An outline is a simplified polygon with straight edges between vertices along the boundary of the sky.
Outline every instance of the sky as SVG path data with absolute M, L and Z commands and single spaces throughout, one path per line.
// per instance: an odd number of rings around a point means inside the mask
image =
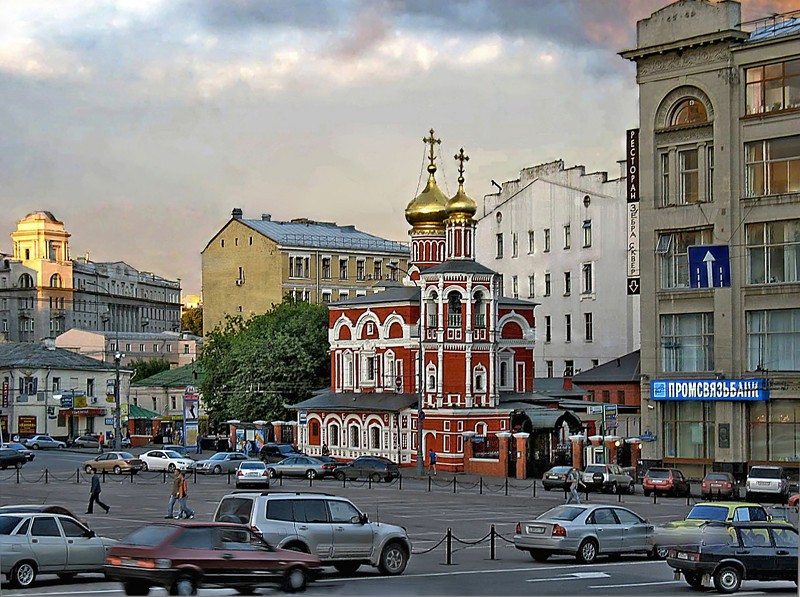
M 463 146 L 469 157 L 466 190 L 476 200 L 492 190 L 491 182 L 515 179 L 522 168 L 556 159 L 618 176 L 625 129 L 637 127 L 637 95 L 634 66 L 616 53 L 635 46 L 635 22 L 670 3 L 663 0 L 3 0 L 0 29 L 0 252 L 11 252 L 10 232 L 29 211 L 48 210 L 67 225 L 73 258 L 88 254 L 93 261 L 125 261 L 138 269 L 181 280 L 186 295 L 201 292 L 201 250 L 239 206 L 247 219 L 269 213 L 279 221 L 302 217 L 348 225 L 395 240 L 408 241 L 403 209 L 420 189 L 425 135 L 432 126 L 442 141 L 438 182 L 451 196 L 456 191 L 456 166 L 451 157 Z M 745 0 L 744 20 L 800 8 L 800 0 Z

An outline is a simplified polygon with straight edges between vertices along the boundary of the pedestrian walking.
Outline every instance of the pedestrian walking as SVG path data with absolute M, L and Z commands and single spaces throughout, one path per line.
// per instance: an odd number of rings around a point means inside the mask
M 568 475 L 567 480 L 570 484 L 570 494 L 567 499 L 566 504 L 568 504 L 574 501 L 576 504 L 580 504 L 580 501 L 578 493 L 578 487 L 580 483 L 580 476 L 576 467 L 572 467 Z
M 328 446 L 327 443 L 323 443 L 322 450 L 322 456 L 330 456 L 330 451 Z
M 95 502 L 108 513 L 111 508 L 100 500 L 100 494 L 102 490 L 99 476 L 98 476 L 96 468 L 92 467 L 91 471 L 93 475 L 91 479 L 90 498 L 88 505 L 86 514 L 93 514 L 93 508 Z
M 252 447 L 250 442 L 249 441 L 245 441 L 244 446 L 244 451 L 247 458 L 250 458 Z
M 429 451 L 429 474 L 437 475 L 436 469 L 436 465 L 437 461 L 436 453 L 432 447 Z
M 176 469 L 174 473 L 168 506 L 168 510 L 166 519 L 171 519 L 175 518 L 174 511 L 175 504 L 179 501 L 179 497 L 181 482 L 181 472 Z
M 194 518 L 195 513 L 188 505 L 188 483 L 184 473 L 180 471 L 180 482 L 178 494 L 179 499 L 180 511 L 179 517 L 190 519 Z

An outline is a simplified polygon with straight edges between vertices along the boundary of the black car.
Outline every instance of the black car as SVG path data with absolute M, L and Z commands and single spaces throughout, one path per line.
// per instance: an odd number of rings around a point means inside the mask
M 702 545 L 682 546 L 670 550 L 666 561 L 675 571 L 676 581 L 682 573 L 685 580 L 694 590 L 702 590 L 711 580 L 717 591 L 724 593 L 732 593 L 738 590 L 743 580 L 771 581 L 780 580 L 798 581 L 798 531 L 788 524 L 762 522 L 728 524 L 712 523 L 704 525 Z
M 543 486 L 546 491 L 549 491 L 553 489 L 565 490 L 569 489 L 570 483 L 566 480 L 572 468 L 571 466 L 555 466 L 544 473 L 542 480 Z
M 289 444 L 266 443 L 259 451 L 259 458 L 264 462 L 269 464 L 279 462 L 290 456 L 296 456 L 305 455 L 302 453 L 297 451 L 293 445 Z
M 372 480 L 372 482 L 379 482 L 382 480 L 389 482 L 400 476 L 399 468 L 397 464 L 390 460 L 382 457 L 372 456 L 361 456 L 350 462 L 339 466 L 334 469 L 333 475 L 337 480 L 367 478 Z
M 28 462 L 28 458 L 23 454 L 16 450 L 8 448 L 0 449 L 0 469 L 4 470 L 10 467 L 19 469 Z
M 11 442 L 9 443 L 3 443 L 0 448 L 5 449 L 11 449 L 16 451 L 22 454 L 26 457 L 28 461 L 32 461 L 35 457 L 35 452 L 26 448 L 23 444 L 16 442 Z

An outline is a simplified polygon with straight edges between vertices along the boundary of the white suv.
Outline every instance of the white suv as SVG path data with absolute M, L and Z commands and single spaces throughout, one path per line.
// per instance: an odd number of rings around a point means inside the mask
M 753 497 L 760 494 L 776 497 L 783 503 L 788 496 L 789 486 L 787 479 L 785 478 L 783 468 L 779 466 L 759 466 L 750 467 L 751 468 L 746 480 L 746 501 L 753 501 Z
M 400 575 L 405 569 L 411 553 L 411 543 L 405 528 L 395 525 L 372 521 L 346 498 L 328 494 L 266 491 L 262 492 L 239 492 L 222 497 L 214 515 L 214 521 L 242 523 L 257 529 L 268 543 L 276 547 L 310 553 L 318 556 L 323 565 L 332 565 L 340 572 L 351 575 L 363 564 L 375 565 L 383 575 Z

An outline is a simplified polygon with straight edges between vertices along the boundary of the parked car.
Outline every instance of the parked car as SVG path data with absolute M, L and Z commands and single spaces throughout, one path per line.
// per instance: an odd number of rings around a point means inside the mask
M 634 494 L 634 480 L 622 470 L 620 466 L 612 464 L 608 465 L 598 464 L 589 465 L 583 470 L 581 481 L 588 488 L 603 491 L 610 491 L 611 493 L 626 492 L 630 494 Z M 601 474 L 602 476 L 602 481 L 598 482 Z
M 47 435 L 35 435 L 30 438 L 22 440 L 24 446 L 35 450 L 52 448 L 57 449 L 61 449 L 66 447 L 66 443 L 62 441 L 56 440 Z
M 8 448 L 0 448 L 0 469 L 4 470 L 10 467 L 18 469 L 28 462 L 27 457 L 23 454 L 16 450 Z
M 581 564 L 592 564 L 599 555 L 628 554 L 632 553 L 651 554 L 653 549 L 654 525 L 627 508 L 604 505 L 561 505 L 547 511 L 531 521 L 522 521 L 517 524 L 513 542 L 517 549 L 529 552 L 534 561 L 545 562 L 552 554 L 563 554 L 574 555 Z
M 277 463 L 268 465 L 269 476 L 275 478 L 284 476 L 305 477 L 311 479 L 318 478 L 322 478 L 333 474 L 334 469 L 342 464 L 326 463 L 316 457 L 302 456 L 291 456 Z
M 752 466 L 746 479 L 746 501 L 753 501 L 756 496 L 771 497 L 783 504 L 788 499 L 789 487 L 788 479 L 785 477 L 783 467 L 779 466 L 760 466 Z
M 96 448 L 100 445 L 100 441 L 98 436 L 88 435 L 83 435 L 75 438 L 69 442 L 69 446 L 77 448 Z
M 273 547 L 244 525 L 219 523 L 164 523 L 148 525 L 135 531 L 109 550 L 104 569 L 107 578 L 122 582 L 126 595 L 146 595 L 152 586 L 163 587 L 172 595 L 195 595 L 198 588 L 211 586 L 236 589 L 240 594 L 253 594 L 255 588 L 270 584 L 277 584 L 286 592 L 305 591 L 308 582 L 317 575 L 320 564 L 317 556 Z
M 142 471 L 152 470 L 156 471 L 165 470 L 172 472 L 177 469 L 185 471 L 194 469 L 196 465 L 195 461 L 189 458 L 183 457 L 177 452 L 169 450 L 150 450 L 140 456 L 143 466 Z
M 293 445 L 288 444 L 265 443 L 259 451 L 259 458 L 267 464 L 276 463 L 290 456 L 303 455 L 301 452 L 297 451 Z
M 235 484 L 236 488 L 257 486 L 268 489 L 270 485 L 270 476 L 266 464 L 258 460 L 246 460 L 240 462 L 238 470 L 236 472 L 236 479 Z
M 401 475 L 397 464 L 390 460 L 385 458 L 374 456 L 361 456 L 350 462 L 336 467 L 332 473 L 337 480 L 367 478 L 376 483 L 382 480 L 390 482 Z
M 793 494 L 788 500 L 788 506 L 793 508 L 797 511 L 800 506 L 800 494 Z
M 643 492 L 646 497 L 652 493 L 665 495 L 667 494 L 675 496 L 688 496 L 692 493 L 689 482 L 678 469 L 670 468 L 651 468 L 646 473 L 643 480 Z
M 50 504 L 24 504 L 22 505 L 12 505 L 0 506 L 0 515 L 5 514 L 28 513 L 42 513 L 61 514 L 75 519 L 80 521 L 81 520 L 68 509 L 62 506 Z
M 56 574 L 63 580 L 71 579 L 76 573 L 102 572 L 106 550 L 115 543 L 114 539 L 99 537 L 87 527 L 73 517 L 60 514 L 24 513 L 0 513 L 0 572 L 7 575 L 11 584 L 19 588 L 27 588 L 32 586 L 38 574 Z
M 35 454 L 32 450 L 28 450 L 23 444 L 15 442 L 11 442 L 9 443 L 4 443 L 0 445 L 0 448 L 8 449 L 12 449 L 22 454 L 26 457 L 28 461 L 34 460 Z
M 402 527 L 382 522 L 372 522 L 348 498 L 312 493 L 282 493 L 276 492 L 240 493 L 223 496 L 214 515 L 214 521 L 241 523 L 258 529 L 269 543 L 281 548 L 297 550 L 316 555 L 324 565 L 332 565 L 341 573 L 352 574 L 363 564 L 375 566 L 385 575 L 398 575 L 404 571 L 413 549 L 406 530 Z
M 679 547 L 670 551 L 666 561 L 676 572 L 676 579 L 682 574 L 687 583 L 695 590 L 703 590 L 712 578 L 717 591 L 724 593 L 734 593 L 740 588 L 742 580 L 768 581 L 787 580 L 797 583 L 798 569 L 798 534 L 796 529 L 788 525 L 760 522 L 756 523 L 735 523 L 716 536 L 724 539 L 701 544 Z
M 568 490 L 570 483 L 566 480 L 572 468 L 571 466 L 555 466 L 545 472 L 542 478 L 543 486 L 546 491 L 549 491 L 553 489 Z
M 247 460 L 247 456 L 243 453 L 239 452 L 220 452 L 207 459 L 196 462 L 196 468 L 198 473 L 207 473 L 218 474 L 231 472 L 235 472 L 243 461 Z
M 135 474 L 144 468 L 144 464 L 142 460 L 127 452 L 118 452 L 112 451 L 100 454 L 96 457 L 90 460 L 86 461 L 81 465 L 86 473 L 91 473 L 91 469 L 94 468 L 99 472 L 105 471 L 119 474 L 131 472 Z
M 713 472 L 706 475 L 702 481 L 701 486 L 701 498 L 708 499 L 714 498 L 719 499 L 723 498 L 730 499 L 739 499 L 740 495 L 739 487 L 736 483 L 735 479 L 731 473 L 723 472 Z

